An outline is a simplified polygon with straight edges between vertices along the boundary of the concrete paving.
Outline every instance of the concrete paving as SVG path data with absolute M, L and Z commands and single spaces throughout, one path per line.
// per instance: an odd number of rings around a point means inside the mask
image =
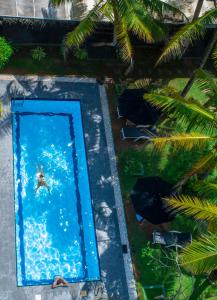
M 93 80 L 76 78 L 59 78 L 17 77 L 0 75 L 0 97 L 2 101 L 4 114 L 0 124 L 0 218 L 1 222 L 0 231 L 0 300 L 78 300 L 82 299 L 91 300 L 95 299 L 133 300 L 137 299 L 127 236 L 124 214 L 115 162 L 108 109 L 105 90 Z M 10 100 L 17 97 L 21 98 L 76 99 L 81 99 L 84 122 L 84 128 L 91 187 L 97 239 L 101 270 L 101 280 L 97 282 L 71 284 L 71 288 L 60 288 L 53 290 L 49 286 L 17 287 L 16 282 L 15 224 L 13 178 L 13 158 L 10 107 Z M 128 253 L 122 253 L 122 244 L 126 244 L 128 248 Z M 81 295 L 81 290 L 86 291 L 86 296 Z

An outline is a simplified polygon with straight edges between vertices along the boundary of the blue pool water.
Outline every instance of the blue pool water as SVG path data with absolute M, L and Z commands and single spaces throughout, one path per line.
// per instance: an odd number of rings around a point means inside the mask
M 45 284 L 51 284 L 55 275 L 60 275 L 70 282 L 74 282 L 90 280 L 96 280 L 100 279 L 99 265 L 93 217 L 85 149 L 80 103 L 78 100 L 69 101 L 43 100 L 12 100 L 14 165 L 14 179 L 16 226 L 17 277 L 18 286 Z M 45 180 L 50 189 L 50 193 L 43 185 L 36 193 L 37 184 L 36 165 L 43 166 Z

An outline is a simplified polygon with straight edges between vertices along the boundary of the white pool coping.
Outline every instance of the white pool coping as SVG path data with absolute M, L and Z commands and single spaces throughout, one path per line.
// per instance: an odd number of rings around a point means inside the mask
M 121 243 L 127 245 L 128 252 L 123 254 L 125 271 L 127 282 L 129 298 L 130 300 L 134 300 L 138 299 L 133 271 L 133 268 L 129 245 L 128 236 L 125 217 L 125 213 L 123 203 L 118 174 L 117 167 L 117 162 L 115 152 L 111 125 L 111 121 L 109 111 L 108 102 L 105 87 L 101 85 L 99 87 L 102 110 L 105 130 L 105 134 L 107 142 L 108 148 L 108 152 L 110 160 L 111 173 L 114 179 L 115 184 L 114 185 L 114 191 L 118 220 L 120 233 Z

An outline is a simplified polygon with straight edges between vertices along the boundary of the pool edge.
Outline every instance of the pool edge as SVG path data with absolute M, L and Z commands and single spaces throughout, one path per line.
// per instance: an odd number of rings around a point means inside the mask
M 132 261 L 130 251 L 128 236 L 126 224 L 125 215 L 122 198 L 119 179 L 118 175 L 117 166 L 116 154 L 115 154 L 113 138 L 111 125 L 111 121 L 109 112 L 108 101 L 105 87 L 102 85 L 98 85 L 102 110 L 105 131 L 105 134 L 108 147 L 109 163 L 110 163 L 111 173 L 115 180 L 115 184 L 113 185 L 118 221 L 119 228 L 121 241 L 122 244 L 126 244 L 128 249 L 128 253 L 123 253 L 124 266 L 125 270 L 126 278 L 127 282 L 129 299 L 132 300 L 137 300 L 138 298 L 136 289 L 136 285 L 134 277 Z

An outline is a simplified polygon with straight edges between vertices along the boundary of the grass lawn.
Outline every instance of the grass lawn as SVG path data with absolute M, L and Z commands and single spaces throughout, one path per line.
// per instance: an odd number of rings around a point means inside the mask
M 175 170 L 182 168 L 183 172 L 187 165 L 181 164 L 181 161 L 176 158 L 178 154 L 174 156 L 173 161 L 170 166 L 168 159 L 166 159 L 158 153 L 154 152 L 150 145 L 143 150 L 137 151 L 139 150 L 130 149 L 120 153 L 119 158 L 120 179 L 125 203 L 126 213 L 128 221 L 128 229 L 134 264 L 137 271 L 137 277 L 138 287 L 153 285 L 164 285 L 167 293 L 167 297 L 169 297 L 181 288 L 185 289 L 185 296 L 190 295 L 192 287 L 192 281 L 191 276 L 182 274 L 179 276 L 175 269 L 174 264 L 168 264 L 168 260 L 166 260 L 165 255 L 161 253 L 160 249 L 152 247 L 150 241 L 146 236 L 144 232 L 135 220 L 135 216 L 129 216 L 128 209 L 130 202 L 129 195 L 138 177 L 139 176 L 133 175 L 143 172 L 144 176 L 159 176 L 172 183 L 176 183 L 177 179 Z M 181 217 L 174 222 L 173 229 L 192 232 L 196 231 L 195 223 L 183 217 Z M 154 289 L 150 290 L 146 290 L 147 297 L 151 300 L 162 293 L 160 289 Z M 177 300 L 183 300 L 183 293 L 180 297 L 176 297 Z M 141 299 L 143 299 L 141 288 L 140 288 Z M 164 264 L 172 267 L 165 267 Z
M 198 87 L 197 83 L 194 83 L 189 92 L 187 96 L 189 97 L 193 97 L 198 100 L 202 102 L 205 102 L 203 101 L 207 100 L 207 96 L 203 93 L 201 91 Z M 178 78 L 171 80 L 169 83 L 170 86 L 175 88 L 179 91 L 182 91 L 184 88 L 188 80 L 188 78 Z

